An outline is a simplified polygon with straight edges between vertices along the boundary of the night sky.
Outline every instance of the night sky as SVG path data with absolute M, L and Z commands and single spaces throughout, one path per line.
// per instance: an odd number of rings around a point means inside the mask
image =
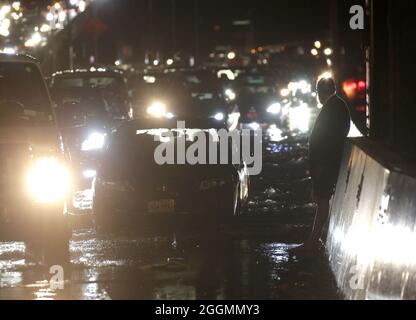
M 249 45 L 264 45 L 307 40 L 312 40 L 329 36 L 329 7 L 328 0 L 258 0 L 254 1 L 240 0 L 119 0 L 99 0 L 96 5 L 97 16 L 107 25 L 108 31 L 100 37 L 100 42 L 99 46 L 102 59 L 110 61 L 119 55 L 123 47 L 127 45 L 131 46 L 136 57 L 144 54 L 145 50 L 159 51 L 163 55 L 169 54 L 174 51 L 195 52 L 197 42 L 200 54 L 204 54 L 211 50 L 217 45 L 231 45 L 235 47 L 243 47 Z M 231 24 L 236 20 L 252 20 L 252 26 L 236 27 Z M 177 19 L 172 18 L 172 2 L 176 5 L 175 15 Z M 195 32 L 195 25 L 199 25 L 199 33 Z

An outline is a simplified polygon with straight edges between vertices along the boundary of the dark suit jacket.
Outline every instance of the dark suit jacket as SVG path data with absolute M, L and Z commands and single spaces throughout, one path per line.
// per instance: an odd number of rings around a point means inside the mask
M 334 94 L 323 107 L 316 121 L 312 132 L 310 138 L 309 154 L 310 158 L 310 166 L 311 174 L 313 179 L 331 184 L 335 184 L 339 171 L 340 164 L 342 157 L 343 148 L 350 129 L 350 115 L 348 107 L 342 99 Z

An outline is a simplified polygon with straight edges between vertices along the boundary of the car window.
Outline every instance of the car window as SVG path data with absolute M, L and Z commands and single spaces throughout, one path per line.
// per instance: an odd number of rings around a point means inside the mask
M 50 102 L 46 87 L 38 67 L 32 63 L 6 62 L 1 62 L 0 65 L 0 125 L 15 125 L 24 122 L 24 125 L 38 125 L 53 124 L 52 111 Z

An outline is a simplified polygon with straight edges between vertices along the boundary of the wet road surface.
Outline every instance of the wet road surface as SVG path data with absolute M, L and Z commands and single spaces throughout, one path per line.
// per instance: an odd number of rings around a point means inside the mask
M 52 277 L 48 266 L 25 261 L 25 247 L 23 243 L 0 243 L 0 299 L 337 299 L 341 298 L 336 289 L 334 280 L 324 256 L 302 259 L 293 259 L 287 252 L 306 238 L 312 223 L 314 208 L 310 200 L 310 183 L 307 170 L 307 143 L 305 138 L 281 138 L 279 134 L 275 141 L 265 140 L 264 146 L 263 173 L 251 180 L 251 198 L 247 209 L 230 229 L 193 235 L 169 235 L 161 237 L 139 237 L 134 235 L 97 235 L 88 221 L 77 222 L 71 242 L 71 265 L 64 268 L 65 281 L 63 290 L 51 288 L 49 281 Z M 88 206 L 87 200 L 81 198 L 82 206 Z

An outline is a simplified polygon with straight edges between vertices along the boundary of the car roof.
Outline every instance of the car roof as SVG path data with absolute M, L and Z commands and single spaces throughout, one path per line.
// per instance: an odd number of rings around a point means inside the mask
M 74 75 L 81 76 L 89 77 L 92 76 L 123 76 L 123 72 L 119 70 L 115 69 L 103 68 L 97 68 L 93 67 L 89 69 L 84 69 L 64 70 L 55 72 L 52 76 L 53 77 L 61 77 L 69 76 L 69 77 Z
M 8 62 L 27 63 L 37 63 L 38 61 L 34 58 L 28 55 L 14 54 L 8 54 L 0 53 L 0 62 Z

